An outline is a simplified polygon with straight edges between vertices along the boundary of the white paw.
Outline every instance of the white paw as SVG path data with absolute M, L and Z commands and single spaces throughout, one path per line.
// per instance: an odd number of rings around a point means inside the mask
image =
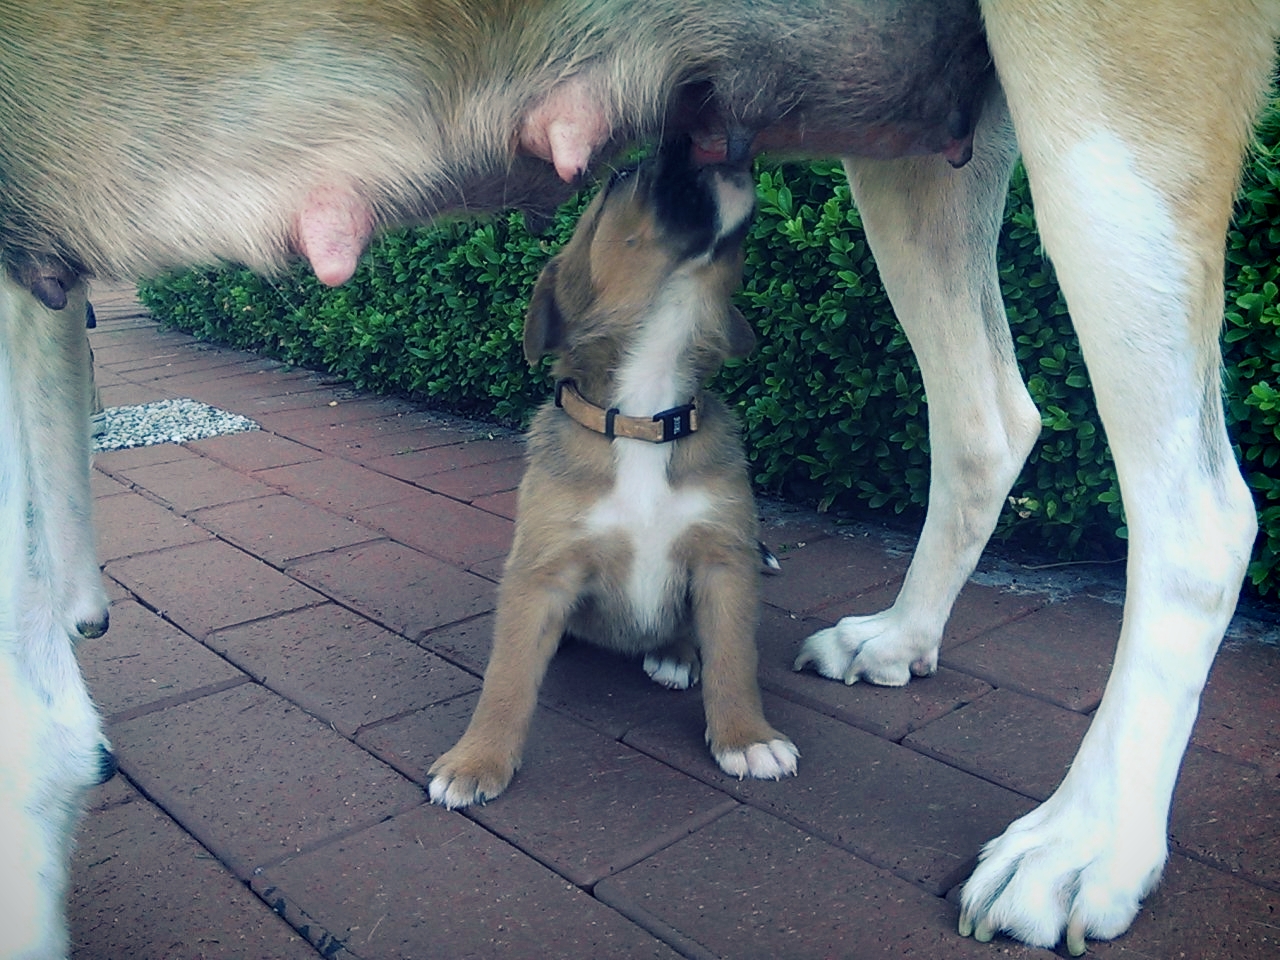
M 428 772 L 431 777 L 427 789 L 430 800 L 449 809 L 457 809 L 475 804 L 482 804 L 497 797 L 506 789 L 519 765 L 519 759 L 501 751 L 488 751 L 471 746 L 464 739 L 434 763 Z
M 938 633 L 905 629 L 893 607 L 876 615 L 844 618 L 833 627 L 819 631 L 805 640 L 794 662 L 794 670 L 812 667 L 823 676 L 850 684 L 863 680 L 882 686 L 903 686 L 913 676 L 928 676 L 936 672 L 940 639 Z
M 796 774 L 799 751 L 791 741 L 786 739 L 775 739 L 767 742 L 755 743 L 742 750 L 713 751 L 714 758 L 724 772 L 740 780 L 745 778 L 778 780 L 785 776 L 792 776 Z
M 442 776 L 434 776 L 428 786 L 428 794 L 431 802 L 453 810 L 477 804 L 482 804 L 491 798 L 480 789 L 478 782 L 475 778 Z
M 1137 913 L 1143 898 L 1157 883 L 1168 851 L 1162 821 L 1136 829 L 1123 829 L 1101 817 L 1050 801 L 1018 820 L 983 849 L 978 866 L 962 891 L 959 933 L 987 943 L 1000 930 L 1033 946 L 1053 948 L 1065 933 L 1067 949 L 1074 957 L 1085 953 L 1087 938 L 1110 939 L 1126 931 Z
M 643 668 L 648 676 L 657 683 L 670 689 L 685 690 L 697 684 L 700 678 L 700 663 L 696 660 L 691 662 L 678 659 L 674 657 L 648 653 L 643 660 Z

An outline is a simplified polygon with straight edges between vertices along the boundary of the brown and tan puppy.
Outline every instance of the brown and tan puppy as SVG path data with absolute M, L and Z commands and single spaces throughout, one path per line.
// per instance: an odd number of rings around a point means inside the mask
M 707 742 L 720 767 L 732 775 L 774 779 L 795 773 L 798 751 L 763 716 L 756 679 L 759 558 L 755 510 L 736 424 L 724 404 L 701 387 L 726 357 L 750 351 L 754 335 L 728 299 L 741 277 L 741 244 L 754 202 L 753 184 L 745 170 L 721 166 L 693 169 L 686 146 L 665 150 L 659 160 L 616 175 L 587 210 L 572 239 L 540 276 L 525 324 L 525 354 L 532 364 L 548 353 L 556 354 L 557 398 L 540 409 L 529 437 L 529 467 L 520 488 L 517 529 L 500 592 L 493 648 L 477 709 L 462 739 L 433 765 L 430 797 L 451 808 L 482 802 L 500 794 L 518 767 L 543 674 L 565 633 L 624 653 L 646 654 L 645 668 L 658 682 L 678 687 L 703 679 Z

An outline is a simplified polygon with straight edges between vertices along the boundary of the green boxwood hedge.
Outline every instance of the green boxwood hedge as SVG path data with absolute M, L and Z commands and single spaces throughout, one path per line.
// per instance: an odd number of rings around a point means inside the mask
M 760 164 L 758 214 L 748 241 L 746 279 L 739 303 L 760 336 L 753 356 L 727 365 L 715 384 L 740 412 L 756 486 L 830 509 L 920 514 L 926 502 L 928 483 L 926 401 L 913 355 L 890 310 L 838 164 Z M 541 266 L 571 233 L 585 196 L 564 206 L 541 236 L 529 233 L 520 214 L 389 234 L 377 240 L 352 281 L 338 289 L 323 288 L 302 268 L 287 276 L 266 279 L 233 267 L 171 274 L 140 286 L 141 298 L 161 321 L 204 338 L 258 351 L 294 364 L 332 371 L 363 388 L 411 395 L 468 415 L 520 424 L 549 393 L 546 370 L 529 370 L 521 356 L 521 330 L 525 303 Z M 1067 310 L 1038 240 L 1025 177 L 1018 171 L 1011 186 L 999 254 L 1002 286 L 1020 365 L 1043 418 L 1043 432 L 1012 492 L 996 537 L 1032 543 L 1065 558 L 1120 554 L 1125 531 L 1116 477 Z M 1227 246 L 1226 382 L 1229 420 L 1263 523 L 1249 578 L 1261 594 L 1280 593 L 1280 275 L 1280 106 L 1264 116 Z

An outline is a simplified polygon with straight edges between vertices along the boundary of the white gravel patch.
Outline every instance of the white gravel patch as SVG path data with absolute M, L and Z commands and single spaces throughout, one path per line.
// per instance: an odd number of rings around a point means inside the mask
M 226 434 L 258 430 L 261 426 L 250 419 L 188 398 L 179 398 L 142 404 L 107 408 L 103 411 L 105 430 L 93 438 L 93 450 L 97 452 L 138 447 L 171 442 L 179 443 L 203 439 Z

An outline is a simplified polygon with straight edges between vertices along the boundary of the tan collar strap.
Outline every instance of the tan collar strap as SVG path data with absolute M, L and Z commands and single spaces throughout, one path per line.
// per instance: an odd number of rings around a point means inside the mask
M 694 433 L 697 428 L 697 411 L 693 399 L 687 404 L 657 413 L 650 418 L 622 416 L 616 408 L 604 409 L 590 403 L 579 393 L 573 380 L 563 379 L 556 383 L 555 405 L 562 409 L 577 423 L 610 439 L 621 437 L 656 443 L 670 442 Z

